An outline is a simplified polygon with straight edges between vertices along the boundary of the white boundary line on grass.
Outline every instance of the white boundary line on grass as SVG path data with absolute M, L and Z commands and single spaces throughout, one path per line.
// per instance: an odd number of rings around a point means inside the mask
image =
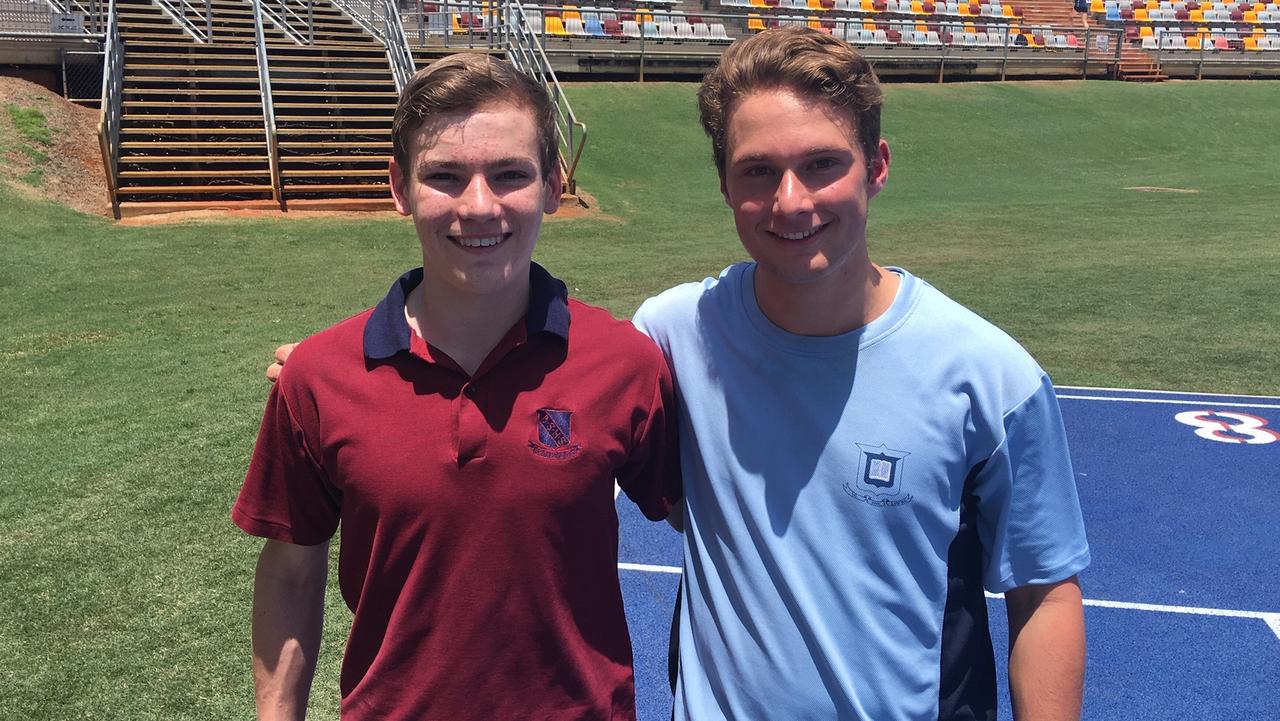
M 1280 404 L 1241 403 L 1235 402 L 1228 402 L 1200 399 L 1162 399 L 1090 396 L 1059 394 L 1058 399 L 1085 400 L 1158 404 L 1168 404 L 1190 406 L 1198 406 L 1254 408 L 1280 409 Z
M 1174 395 L 1219 397 L 1250 398 L 1280 401 L 1280 396 L 1215 393 L 1192 391 L 1179 391 L 1144 389 L 1116 388 L 1082 386 L 1062 385 L 1055 385 L 1055 388 L 1070 390 L 1114 392 L 1137 393 L 1157 395 Z
M 1280 640 L 1280 612 L 1245 611 L 1241 610 L 1167 605 L 1103 600 L 1097 599 L 1084 599 L 1083 604 L 1087 606 L 1166 613 L 1218 617 L 1258 619 L 1263 621 Z M 679 575 L 682 571 L 681 567 L 620 562 L 617 567 L 621 570 L 664 573 Z M 993 594 L 985 591 L 986 598 L 1004 599 L 1003 594 Z

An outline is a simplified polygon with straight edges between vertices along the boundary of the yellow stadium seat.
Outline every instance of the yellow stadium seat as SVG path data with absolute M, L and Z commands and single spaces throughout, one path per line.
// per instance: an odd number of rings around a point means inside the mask
M 753 7 L 765 8 L 768 7 L 764 0 L 750 0 L 750 5 Z
M 963 31 L 967 33 L 977 33 L 977 28 L 973 23 L 967 22 L 963 24 Z
M 578 7 L 574 5 L 563 5 L 562 20 L 576 20 L 581 21 L 582 19 L 581 15 L 578 11 Z
M 748 29 L 752 31 L 762 31 L 766 29 L 766 27 L 761 16 L 755 13 L 748 13 Z
M 924 14 L 923 2 L 920 0 L 912 0 L 910 6 L 912 14 Z
M 1143 26 L 1139 28 L 1140 37 L 1154 37 L 1154 29 L 1150 26 Z
M 567 36 L 568 34 L 564 27 L 562 17 L 548 16 L 544 18 L 546 27 L 546 33 L 551 35 L 560 36 Z
M 1012 4 L 1003 4 L 1002 7 L 1002 15 L 1007 18 L 1013 18 L 1015 17 Z
M 465 32 L 461 25 L 460 19 L 460 15 L 456 13 L 450 14 L 451 27 L 453 34 L 459 34 Z
M 1201 39 L 1199 35 L 1196 35 L 1185 38 L 1186 48 L 1190 50 L 1197 50 L 1201 49 Z
M 1200 23 L 1204 22 L 1204 10 L 1199 9 L 1189 11 L 1190 21 L 1194 23 Z
M 1105 4 L 1104 0 L 1091 0 L 1090 5 L 1090 12 L 1093 13 L 1101 14 L 1105 13 Z
M 877 29 L 876 22 L 867 22 L 863 24 L 863 29 L 873 32 Z
M 960 2 L 957 8 L 958 14 L 962 16 L 970 16 L 968 1 L 964 2 Z
M 1133 10 L 1134 16 L 1134 20 L 1140 22 L 1145 22 L 1149 20 L 1149 11 L 1144 8 L 1138 8 Z
M 874 11 L 874 4 L 873 0 L 860 0 L 860 9 L 864 12 L 870 13 Z
M 1258 12 L 1253 10 L 1243 12 L 1243 18 L 1245 22 L 1252 24 L 1258 24 Z
M 811 29 L 820 30 L 822 27 L 820 19 L 816 16 L 809 16 L 807 19 L 807 27 Z
M 920 22 L 915 25 L 915 31 L 922 33 L 928 33 L 928 27 L 926 23 Z
M 1258 50 L 1258 41 L 1255 37 L 1249 36 L 1250 37 L 1245 37 L 1243 41 L 1245 50 L 1248 51 L 1254 50 L 1254 51 Z

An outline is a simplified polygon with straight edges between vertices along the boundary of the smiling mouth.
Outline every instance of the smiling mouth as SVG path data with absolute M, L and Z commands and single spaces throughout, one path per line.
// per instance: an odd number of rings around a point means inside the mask
M 785 233 L 773 231 L 768 231 L 775 236 L 790 241 L 799 241 L 808 239 L 822 230 L 828 224 L 824 224 L 808 230 Z
M 509 238 L 511 233 L 500 233 L 498 234 L 483 236 L 466 236 L 452 235 L 448 236 L 450 240 L 466 248 L 481 248 L 495 246 Z

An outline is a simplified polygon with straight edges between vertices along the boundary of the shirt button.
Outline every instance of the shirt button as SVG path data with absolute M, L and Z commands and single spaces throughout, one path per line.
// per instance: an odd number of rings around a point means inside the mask
M 474 398 L 477 392 L 475 386 L 470 384 L 464 385 L 463 391 L 464 395 L 469 398 Z

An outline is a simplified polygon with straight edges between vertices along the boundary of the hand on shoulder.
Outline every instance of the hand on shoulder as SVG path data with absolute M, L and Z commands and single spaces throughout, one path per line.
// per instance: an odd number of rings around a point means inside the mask
M 272 383 L 276 382 L 289 356 L 298 344 L 297 342 L 283 344 L 277 348 L 274 355 L 275 360 L 267 367 L 265 373 L 267 380 Z

